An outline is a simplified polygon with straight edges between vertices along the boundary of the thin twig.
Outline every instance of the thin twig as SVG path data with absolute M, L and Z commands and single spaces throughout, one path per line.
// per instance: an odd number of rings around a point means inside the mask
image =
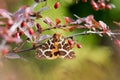
M 70 36 L 65 37 L 68 38 L 70 38 L 76 36 L 82 35 L 95 34 L 101 35 L 104 34 L 108 35 L 109 34 L 113 36 L 114 35 L 115 36 L 120 35 L 120 33 L 112 33 L 114 32 L 104 33 L 102 30 L 101 32 L 95 31 L 85 31 L 83 32 L 74 34 Z
M 27 42 L 28 38 L 23 42 L 24 43 L 19 44 L 19 46 L 12 50 L 14 51 L 11 52 L 16 52 L 20 50 L 25 44 Z
M 19 53 L 28 51 L 37 49 L 38 47 L 39 49 L 39 46 L 43 45 L 41 44 L 35 47 L 25 49 L 16 51 L 15 53 Z
M 65 28 L 70 26 L 62 25 L 55 25 L 54 27 L 50 27 L 42 30 L 43 31 L 54 29 L 61 29 L 65 27 Z

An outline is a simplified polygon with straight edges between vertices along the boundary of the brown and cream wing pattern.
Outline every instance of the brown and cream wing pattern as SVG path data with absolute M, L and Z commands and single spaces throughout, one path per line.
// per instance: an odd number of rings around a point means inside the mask
M 50 39 L 46 42 L 41 45 L 40 46 L 37 50 L 36 57 L 42 59 L 55 59 L 59 57 L 60 58 L 67 59 L 71 59 L 75 57 L 75 53 L 74 52 L 67 42 L 65 41 L 64 37 L 60 36 L 59 37 L 56 35 L 54 35 L 53 38 Z

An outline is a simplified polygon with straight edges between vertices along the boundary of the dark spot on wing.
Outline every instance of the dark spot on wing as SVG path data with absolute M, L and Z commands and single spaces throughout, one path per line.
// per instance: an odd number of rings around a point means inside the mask
M 65 59 L 70 59 L 70 57 L 68 55 L 63 58 Z
M 55 46 L 52 44 L 51 43 L 50 49 L 55 49 Z
M 66 52 L 62 51 L 59 51 L 59 55 L 62 56 L 66 55 Z
M 46 51 L 45 54 L 47 56 L 52 57 L 52 52 L 50 51 Z
M 37 54 L 42 55 L 42 51 L 38 49 L 37 52 Z
M 42 46 L 41 44 L 39 48 L 42 48 L 40 49 L 45 50 L 49 48 L 49 46 L 45 43 L 42 44 Z
M 62 44 L 63 45 L 66 43 L 63 41 Z
M 55 56 L 59 55 L 59 51 L 55 52 L 54 51 L 54 56 Z
M 75 53 L 72 51 L 68 54 L 73 58 L 75 57 Z
M 41 59 L 45 59 L 47 58 L 43 55 L 39 58 Z
M 50 40 L 47 41 L 48 45 L 50 45 Z
M 66 44 L 63 46 L 63 50 L 64 49 L 68 51 L 71 50 L 70 46 L 68 45 L 70 44 Z
M 58 44 L 58 48 L 61 49 L 61 44 Z
M 50 58 L 51 57 L 54 55 L 50 54 Z

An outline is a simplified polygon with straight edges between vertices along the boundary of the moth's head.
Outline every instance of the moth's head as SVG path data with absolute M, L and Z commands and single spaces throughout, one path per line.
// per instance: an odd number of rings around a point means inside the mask
M 60 39 L 61 35 L 59 33 L 55 33 L 53 36 L 53 40 L 54 42 L 58 42 Z

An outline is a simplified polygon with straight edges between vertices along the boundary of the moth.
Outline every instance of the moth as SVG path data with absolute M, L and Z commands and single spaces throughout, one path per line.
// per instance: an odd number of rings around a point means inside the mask
M 53 38 L 51 38 L 47 41 L 41 45 L 36 49 L 36 58 L 45 59 L 53 59 L 60 58 L 67 59 L 71 59 L 75 57 L 75 54 L 73 50 L 72 49 L 72 48 L 68 43 L 64 37 L 57 33 L 56 33 L 51 37 Z

